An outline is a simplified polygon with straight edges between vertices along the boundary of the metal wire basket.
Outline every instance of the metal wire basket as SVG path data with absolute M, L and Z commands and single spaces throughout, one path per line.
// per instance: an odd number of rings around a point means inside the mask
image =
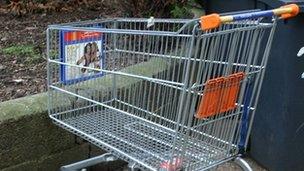
M 283 12 L 264 11 L 247 14 L 241 14 L 230 16 L 212 16 L 209 24 L 210 16 L 197 20 L 157 19 L 125 19 L 121 18 L 98 20 L 49 26 L 47 32 L 49 117 L 59 126 L 126 161 L 136 163 L 138 168 L 153 170 L 198 170 L 207 169 L 234 158 L 242 147 L 246 148 L 251 125 L 253 118 L 262 82 L 276 22 L 276 18 L 267 22 L 261 22 L 263 17 L 283 14 Z M 214 27 L 214 17 L 223 23 Z

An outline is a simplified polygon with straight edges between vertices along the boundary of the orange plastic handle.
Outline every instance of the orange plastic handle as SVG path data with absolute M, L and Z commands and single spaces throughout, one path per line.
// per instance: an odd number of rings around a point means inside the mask
M 207 15 L 200 17 L 200 25 L 202 30 L 207 30 L 217 28 L 223 23 L 231 22 L 236 21 L 250 19 L 256 18 L 265 17 L 273 15 L 278 16 L 283 19 L 284 19 L 296 16 L 300 11 L 300 9 L 298 5 L 294 4 L 288 4 L 290 5 L 285 5 L 275 9 L 271 10 L 260 11 L 254 12 L 245 13 L 233 15 L 224 16 L 220 16 L 220 15 L 215 13 L 208 15 Z
M 222 22 L 221 23 L 220 15 L 215 13 L 213 14 L 202 16 L 201 15 L 200 21 L 201 29 L 203 30 L 207 30 L 215 28 L 218 28 Z
M 290 12 L 285 13 L 282 13 L 281 16 L 282 19 L 285 19 L 293 17 L 299 14 L 300 10 L 299 6 L 295 4 L 288 4 L 290 5 L 285 5 L 279 8 L 292 9 L 288 11 Z

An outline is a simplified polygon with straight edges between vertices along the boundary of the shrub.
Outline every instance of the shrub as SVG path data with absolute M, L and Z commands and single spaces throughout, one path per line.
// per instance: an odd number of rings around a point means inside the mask
M 119 9 L 128 17 L 148 17 L 152 16 L 157 17 L 171 17 L 172 15 L 171 11 L 175 9 L 177 6 L 181 8 L 187 4 L 187 0 L 128 0 L 124 1 L 116 1 L 117 7 Z

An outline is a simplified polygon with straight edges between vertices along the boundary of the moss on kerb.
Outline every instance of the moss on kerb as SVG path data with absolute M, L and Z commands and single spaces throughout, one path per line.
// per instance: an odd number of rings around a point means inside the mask
M 17 119 L 23 116 L 45 113 L 47 112 L 47 93 L 41 93 L 39 94 L 33 95 L 20 98 L 0 103 L 0 123 L 6 120 L 13 119 Z M 57 106 L 59 106 L 58 104 L 63 105 L 67 105 L 67 102 L 65 98 L 63 98 L 64 94 L 59 94 L 59 96 L 57 101 Z
M 47 109 L 47 94 L 45 93 L 40 93 L 40 94 L 24 97 L 18 99 L 7 101 L 0 103 L 0 123 L 6 120 L 11 119 L 16 119 L 22 116 L 35 114 L 40 113 L 45 113 Z
M 41 93 L 39 94 L 25 97 L 0 103 L 0 123 L 6 120 L 11 119 L 16 119 L 22 116 L 44 113 L 47 111 L 47 93 Z M 148 61 L 140 63 L 136 65 L 130 66 L 120 71 L 126 73 L 138 74 L 146 77 L 150 77 L 168 69 L 168 64 L 165 60 L 158 58 L 153 58 Z M 111 88 L 113 79 L 111 75 L 106 75 L 108 76 L 98 78 L 93 80 L 89 80 L 72 85 L 67 87 L 69 91 L 76 87 L 85 89 L 89 88 L 93 88 L 107 90 L 107 88 Z M 117 76 L 117 88 L 120 88 L 130 86 L 137 82 L 141 80 L 141 79 L 123 76 Z M 60 106 L 69 105 L 70 101 L 67 97 L 62 94 L 55 94 L 61 97 L 56 97 L 56 104 L 52 104 L 55 106 Z

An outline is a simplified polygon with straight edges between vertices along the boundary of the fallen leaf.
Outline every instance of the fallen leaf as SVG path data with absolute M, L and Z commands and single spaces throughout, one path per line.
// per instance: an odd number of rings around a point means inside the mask
M 15 94 L 14 97 L 17 98 L 21 97 L 25 95 L 26 91 L 22 89 L 18 89 Z
M 6 66 L 0 64 L 0 70 L 2 70 L 6 69 Z
M 6 41 L 7 39 L 7 37 L 3 37 L 2 39 L 1 37 L 1 41 Z
M 29 30 L 34 30 L 39 28 L 36 27 L 27 27 L 24 29 Z
M 14 79 L 13 82 L 20 83 L 24 82 L 24 80 L 22 79 Z

